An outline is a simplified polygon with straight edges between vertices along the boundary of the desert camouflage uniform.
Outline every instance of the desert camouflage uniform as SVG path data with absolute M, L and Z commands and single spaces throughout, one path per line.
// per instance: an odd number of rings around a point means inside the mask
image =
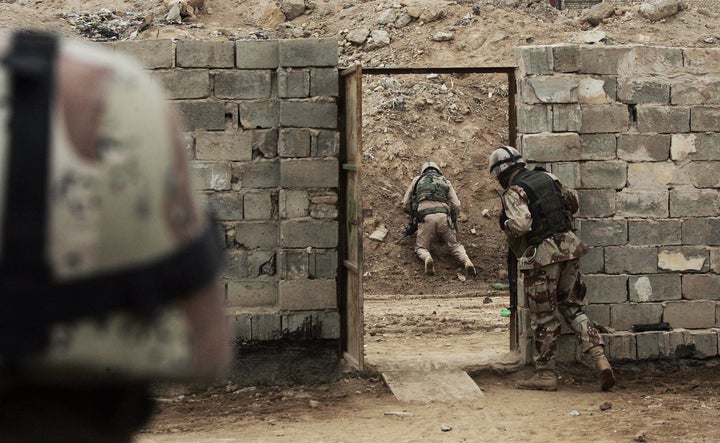
M 504 229 L 507 236 L 509 245 L 518 258 L 518 269 L 522 272 L 536 348 L 535 365 L 538 370 L 546 369 L 554 370 L 557 342 L 561 329 L 559 314 L 576 335 L 581 351 L 585 352 L 594 346 L 604 344 L 597 328 L 582 310 L 586 289 L 579 270 L 579 259 L 587 253 L 588 249 L 574 232 L 570 231 L 556 233 L 543 240 L 536 246 L 528 246 L 525 236 L 531 231 L 533 219 L 528 206 L 530 200 L 521 186 L 513 183 L 520 169 L 509 178 L 510 186 L 503 192 L 502 201 L 507 220 L 504 224 Z M 577 197 L 575 191 L 562 186 L 557 178 L 546 172 L 542 172 L 550 175 L 560 187 L 565 207 L 571 215 L 578 210 Z
M 418 203 L 418 211 L 439 207 L 444 208 L 448 213 L 435 213 L 426 215 L 423 222 L 419 223 L 416 238 L 415 251 L 420 260 L 424 261 L 431 256 L 429 249 L 433 241 L 437 239 L 445 243 L 453 256 L 462 263 L 468 262 L 469 258 L 463 245 L 458 242 L 455 230 L 452 225 L 451 214 L 456 217 L 460 212 L 461 203 L 450 181 L 444 178 L 449 187 L 447 199 L 448 203 L 438 201 L 424 200 Z M 414 178 L 408 187 L 402 201 L 403 210 L 409 214 L 413 192 L 416 182 L 421 178 L 421 174 Z

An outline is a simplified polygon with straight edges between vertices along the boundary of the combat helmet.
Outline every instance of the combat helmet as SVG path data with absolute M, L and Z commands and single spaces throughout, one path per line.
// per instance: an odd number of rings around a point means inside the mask
M 421 169 L 421 174 L 422 174 L 426 173 L 428 169 L 435 169 L 440 175 L 444 175 L 443 174 L 440 168 L 437 164 L 437 163 L 430 161 L 424 163 Z
M 526 164 L 520 153 L 516 148 L 509 146 L 502 146 L 493 151 L 489 158 L 489 172 L 493 177 L 497 177 L 505 171 L 516 166 L 525 166 Z

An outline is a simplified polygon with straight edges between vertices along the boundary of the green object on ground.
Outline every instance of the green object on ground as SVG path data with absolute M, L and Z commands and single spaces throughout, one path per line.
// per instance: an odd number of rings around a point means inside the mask
M 502 308 L 500 313 L 501 317 L 509 317 L 510 315 L 510 310 L 507 308 Z
M 494 283 L 491 285 L 492 289 L 499 290 L 504 290 L 509 289 L 509 284 L 505 283 Z

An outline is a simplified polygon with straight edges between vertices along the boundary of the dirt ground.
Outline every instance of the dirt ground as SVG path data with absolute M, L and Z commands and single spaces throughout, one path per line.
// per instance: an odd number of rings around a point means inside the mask
M 498 186 L 486 174 L 487 155 L 498 145 L 508 143 L 507 80 L 502 74 L 363 76 L 363 207 L 366 211 L 363 261 L 366 326 L 366 357 L 475 352 L 508 349 L 508 320 L 499 313 L 508 303 L 507 291 L 494 291 L 490 285 L 503 281 L 505 245 L 496 226 Z M 244 387 L 222 383 L 212 386 L 159 389 L 160 408 L 157 417 L 138 437 L 139 442 L 277 441 L 611 441 L 669 441 L 700 442 L 719 441 L 720 373 L 717 360 L 712 361 L 618 366 L 619 384 L 611 393 L 599 393 L 591 373 L 583 368 L 567 368 L 560 391 L 552 393 L 513 390 L 514 380 L 527 374 L 488 372 L 471 374 L 485 396 L 474 401 L 454 403 L 399 403 L 376 373 L 349 373 L 336 382 L 321 385 Z M 363 67 L 514 66 L 513 48 L 529 44 L 582 43 L 599 31 L 605 34 L 599 43 L 716 48 L 720 45 L 720 16 L 716 8 L 699 6 L 690 0 L 686 9 L 654 23 L 640 16 L 638 4 L 604 4 L 597 10 L 557 11 L 542 1 L 496 0 L 467 1 L 421 0 L 380 1 L 307 0 L 305 13 L 287 21 L 277 0 L 206 0 L 196 15 L 176 24 L 163 19 L 169 8 L 163 0 L 0 0 L 0 30 L 19 27 L 42 28 L 75 38 L 98 40 L 169 38 L 207 40 L 314 37 L 338 38 L 342 67 L 360 63 Z M 456 261 L 441 249 L 436 251 L 437 275 L 425 277 L 412 249 L 413 237 L 397 243 L 407 219 L 398 206 L 406 187 L 425 160 L 435 160 L 454 184 L 463 205 L 458 235 L 479 272 L 477 277 L 465 276 Z M 414 19 L 405 27 L 379 26 L 378 19 L 385 10 L 406 11 L 412 8 L 424 12 L 423 20 Z M 391 43 L 383 46 L 376 42 L 348 43 L 344 36 L 357 29 L 387 29 Z M 368 235 L 383 227 L 389 231 L 385 241 L 371 240 Z M 439 32 L 453 34 L 450 40 L 433 41 Z

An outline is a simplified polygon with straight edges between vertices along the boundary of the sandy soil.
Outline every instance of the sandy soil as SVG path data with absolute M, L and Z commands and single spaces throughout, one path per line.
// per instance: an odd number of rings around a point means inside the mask
M 364 280 L 366 324 L 366 355 L 368 359 L 398 355 L 429 355 L 507 349 L 507 319 L 498 314 L 508 303 L 507 294 L 490 290 L 492 284 L 503 280 L 505 246 L 496 225 L 498 188 L 485 172 L 488 153 L 507 141 L 507 80 L 501 75 L 467 75 L 363 77 L 363 207 L 369 215 L 363 225 L 366 235 L 383 226 L 390 230 L 385 242 L 364 239 Z M 593 374 L 583 367 L 566 367 L 560 391 L 552 393 L 513 390 L 513 382 L 526 373 L 472 373 L 485 396 L 472 402 L 419 404 L 397 402 L 378 375 L 351 373 L 333 383 L 315 386 L 266 386 L 244 387 L 221 383 L 215 386 L 167 388 L 159 391 L 159 414 L 138 437 L 139 442 L 289 441 L 592 441 L 596 442 L 665 441 L 702 442 L 720 440 L 718 427 L 720 380 L 717 360 L 697 368 L 694 362 L 618 366 L 619 384 L 611 393 L 598 393 Z M 560 12 L 539 1 L 488 0 L 478 1 L 405 0 L 401 2 L 321 0 L 310 1 L 305 14 L 286 22 L 278 2 L 264 0 L 207 0 L 196 16 L 176 25 L 163 20 L 168 8 L 162 0 L 0 0 L 0 28 L 30 27 L 50 30 L 79 39 L 147 39 L 168 38 L 210 40 L 310 37 L 338 38 L 341 65 L 360 63 L 365 67 L 513 66 L 513 47 L 528 44 L 582 43 L 592 30 L 606 33 L 602 44 L 638 43 L 658 46 L 713 47 L 720 46 L 720 14 L 711 8 L 693 6 L 655 23 L 638 15 L 638 5 L 605 5 L 604 19 L 591 26 L 587 11 Z M 405 188 L 425 160 L 436 160 L 455 186 L 463 205 L 458 234 L 479 271 L 477 278 L 463 275 L 458 264 L 439 247 L 436 276 L 425 276 L 412 250 L 412 237 L 397 244 L 407 217 L 397 207 Z M 360 28 L 379 29 L 377 18 L 387 8 L 406 10 L 408 6 L 442 13 L 437 20 L 414 21 L 404 28 L 387 28 L 392 42 L 384 47 L 348 44 L 343 38 L 347 31 Z M 430 38 L 438 32 L 453 32 L 453 40 L 436 42 Z

